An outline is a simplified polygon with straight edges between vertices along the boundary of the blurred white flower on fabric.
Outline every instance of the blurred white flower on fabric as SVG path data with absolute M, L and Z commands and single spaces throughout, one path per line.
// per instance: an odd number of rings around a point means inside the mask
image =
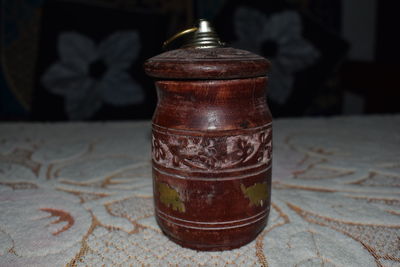
M 298 13 L 294 11 L 285 11 L 267 16 L 256 9 L 244 7 L 239 7 L 234 14 L 235 33 L 238 39 L 232 46 L 266 56 L 271 61 L 272 65 L 269 75 L 271 78 L 269 81 L 269 97 L 278 103 L 283 104 L 289 96 L 293 86 L 295 73 L 311 65 L 319 58 L 320 54 L 312 44 L 302 37 L 302 26 L 301 19 Z
M 116 106 L 123 106 L 140 103 L 144 98 L 144 93 L 142 87 L 128 74 L 127 70 L 137 57 L 140 49 L 139 36 L 136 31 L 119 31 L 111 35 L 97 45 L 89 38 L 81 34 L 74 32 L 69 32 L 63 33 L 59 36 L 58 45 L 58 50 L 60 61 L 55 63 L 46 71 L 42 78 L 42 82 L 45 88 L 52 93 L 65 97 L 65 107 L 66 113 L 70 119 L 75 120 L 87 119 L 94 115 L 101 107 L 103 102 L 109 104 Z

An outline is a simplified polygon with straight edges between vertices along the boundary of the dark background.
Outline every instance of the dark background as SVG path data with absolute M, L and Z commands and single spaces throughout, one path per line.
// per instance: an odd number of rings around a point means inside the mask
M 276 1 L 203 0 L 193 1 L 175 0 L 171 1 L 151 0 L 3 0 L 1 8 L 0 121 L 46 121 L 85 120 L 121 120 L 150 119 L 156 103 L 156 95 L 152 80 L 144 74 L 142 67 L 144 60 L 162 52 L 161 47 L 162 42 L 178 31 L 194 25 L 199 17 L 211 20 L 222 40 L 234 46 L 240 41 L 236 25 L 255 28 L 271 27 L 271 20 L 280 18 L 271 31 L 279 31 L 279 35 L 260 34 L 257 38 L 251 36 L 236 47 L 251 50 L 255 41 L 260 46 L 256 52 L 270 59 L 278 67 L 283 57 L 281 53 L 287 51 L 279 44 L 285 38 L 294 44 L 288 60 L 306 60 L 309 55 L 296 53 L 306 45 L 319 53 L 318 57 L 294 70 L 276 68 L 280 73 L 271 73 L 271 79 L 292 79 L 289 95 L 283 100 L 277 101 L 272 94 L 268 101 L 274 117 L 320 116 L 389 113 L 400 113 L 400 88 L 398 80 L 400 76 L 400 38 L 394 38 L 398 33 L 397 27 L 400 23 L 398 12 L 400 5 L 399 1 L 357 0 L 298 0 Z M 99 45 L 108 37 L 120 31 L 135 31 L 140 38 L 139 52 L 126 71 L 145 96 L 140 103 L 113 105 L 103 97 L 101 107 L 95 109 L 87 116 L 72 118 L 66 109 L 66 96 L 55 93 L 43 85 L 43 77 L 52 65 L 60 61 L 57 47 L 60 35 L 67 32 L 75 32 Z M 101 58 L 88 63 L 90 70 L 87 75 L 91 75 L 100 81 L 106 67 L 100 64 Z M 236 16 L 239 9 L 243 9 L 249 10 L 247 19 L 238 23 Z M 299 19 L 296 26 L 284 14 L 289 14 Z M 301 27 L 300 36 L 293 36 L 292 27 Z M 260 20 L 255 20 L 251 14 L 259 14 Z M 85 100 L 83 94 L 77 101 Z M 272 90 L 279 90 L 279 86 L 275 86 Z

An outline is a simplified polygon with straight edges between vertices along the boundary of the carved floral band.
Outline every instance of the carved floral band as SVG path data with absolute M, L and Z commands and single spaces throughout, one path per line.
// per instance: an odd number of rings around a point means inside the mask
M 167 168 L 191 171 L 202 171 L 206 172 L 213 171 L 233 170 L 247 168 L 251 168 L 263 165 L 270 166 L 272 151 L 272 129 L 270 124 L 264 126 L 255 128 L 247 129 L 239 134 L 235 131 L 231 131 L 217 132 L 217 134 L 201 135 L 191 130 L 190 134 L 186 131 L 172 130 L 172 131 L 153 125 L 152 148 L 152 158 L 155 163 Z

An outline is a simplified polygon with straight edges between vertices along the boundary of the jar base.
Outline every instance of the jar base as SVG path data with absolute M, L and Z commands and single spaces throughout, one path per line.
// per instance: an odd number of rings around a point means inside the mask
M 257 238 L 259 234 L 263 231 L 266 225 L 266 219 L 265 221 L 258 231 L 246 236 L 241 238 L 235 242 L 225 242 L 222 244 L 209 244 L 211 243 L 205 244 L 203 243 L 201 244 L 193 242 L 186 242 L 180 239 L 175 238 L 163 229 L 163 226 L 158 223 L 158 224 L 162 231 L 164 235 L 170 239 L 170 240 L 184 248 L 187 248 L 199 251 L 224 251 L 229 250 L 236 249 L 248 244 Z
M 233 245 L 219 245 L 221 246 L 215 245 L 204 245 L 188 243 L 182 241 L 177 239 L 175 239 L 167 235 L 166 235 L 170 240 L 184 248 L 186 248 L 198 251 L 223 251 L 236 249 L 248 244 L 248 243 L 252 242 L 255 238 Z

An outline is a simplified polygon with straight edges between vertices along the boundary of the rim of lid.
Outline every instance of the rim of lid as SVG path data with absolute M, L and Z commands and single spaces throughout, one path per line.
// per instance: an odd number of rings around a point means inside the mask
M 225 79 L 246 78 L 266 76 L 271 65 L 269 61 L 265 58 L 248 51 L 227 47 L 216 47 L 214 48 L 182 48 L 165 52 L 149 59 L 145 62 L 144 67 L 147 74 L 155 78 L 166 79 Z

